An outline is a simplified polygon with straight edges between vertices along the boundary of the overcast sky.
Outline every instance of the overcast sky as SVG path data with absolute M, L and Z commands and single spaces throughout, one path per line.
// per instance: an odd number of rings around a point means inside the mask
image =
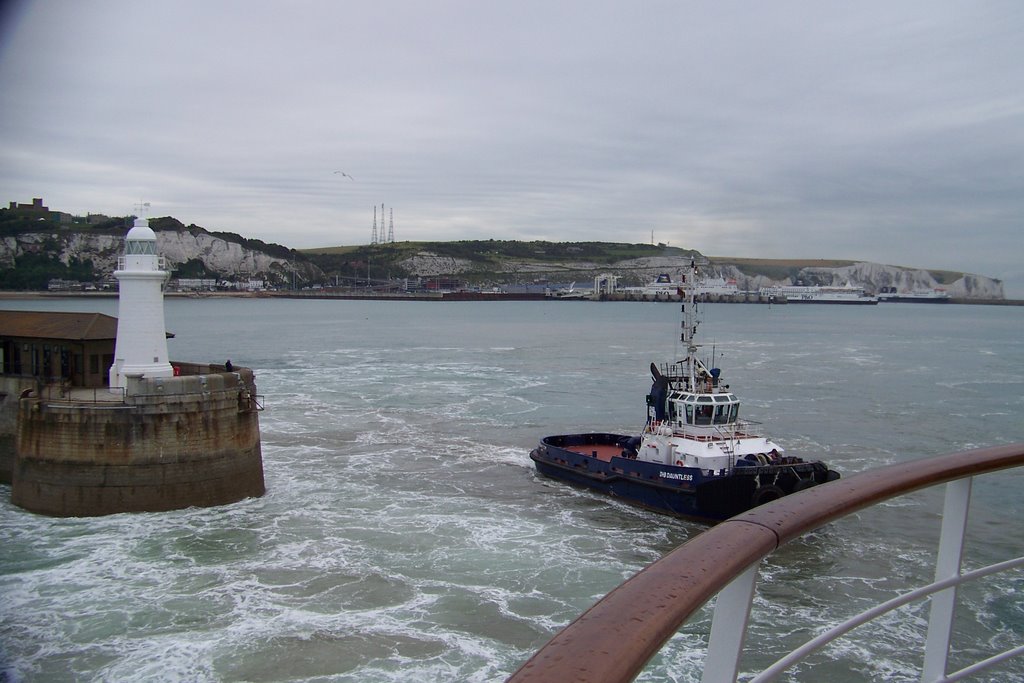
M 395 240 L 528 239 L 648 242 L 654 240 L 715 255 L 774 258 L 842 258 L 982 274 L 1005 279 L 1008 297 L 1024 295 L 1024 3 L 978 1 L 740 2 L 468 1 L 251 1 L 29 0 L 0 9 L 0 200 L 26 202 L 41 196 L 50 209 L 128 215 L 139 202 L 151 202 L 150 214 L 298 248 L 370 242 L 375 205 L 393 210 Z

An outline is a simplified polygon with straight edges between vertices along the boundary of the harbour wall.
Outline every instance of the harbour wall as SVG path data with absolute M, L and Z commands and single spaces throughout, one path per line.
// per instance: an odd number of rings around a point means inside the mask
M 11 494 L 13 503 L 32 512 L 55 516 L 91 516 L 126 512 L 157 511 L 231 503 L 247 497 L 261 496 L 265 492 L 258 418 L 260 407 L 252 371 L 246 367 L 227 372 L 220 366 L 174 363 L 182 375 L 163 378 L 130 377 L 124 395 L 86 397 L 37 395 L 19 399 Z
M 35 378 L 11 376 L 0 376 L 0 484 L 8 485 L 12 483 L 13 466 L 16 450 L 16 437 L 18 417 L 19 398 L 22 392 L 37 387 Z

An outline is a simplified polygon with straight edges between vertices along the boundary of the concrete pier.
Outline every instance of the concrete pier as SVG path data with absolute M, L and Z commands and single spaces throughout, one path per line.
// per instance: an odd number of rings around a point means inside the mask
M 252 371 L 241 367 L 227 373 L 222 366 L 176 363 L 180 376 L 147 378 L 129 374 L 123 394 L 83 389 L 57 393 L 37 392 L 19 399 L 11 502 L 27 510 L 53 516 L 91 516 L 125 512 L 162 511 L 194 506 L 214 506 L 265 493 L 258 416 L 260 406 Z

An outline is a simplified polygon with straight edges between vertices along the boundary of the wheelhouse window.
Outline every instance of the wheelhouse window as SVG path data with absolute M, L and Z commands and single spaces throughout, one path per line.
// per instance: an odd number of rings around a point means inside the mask
M 671 395 L 669 410 L 673 419 L 682 421 L 689 425 L 705 426 L 735 423 L 738 419 L 739 401 L 734 394 L 699 395 L 682 392 L 676 392 Z
M 698 404 L 695 411 L 695 425 L 711 425 L 714 413 L 713 399 L 709 396 L 700 396 L 697 398 Z

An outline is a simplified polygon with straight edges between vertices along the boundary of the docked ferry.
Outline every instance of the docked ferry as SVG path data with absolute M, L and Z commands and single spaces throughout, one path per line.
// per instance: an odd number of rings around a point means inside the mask
M 820 461 L 809 461 L 785 454 L 783 448 L 760 432 L 758 423 L 740 418 L 740 399 L 722 380 L 721 371 L 698 358 L 699 345 L 695 340 L 699 319 L 696 297 L 699 286 L 697 265 L 693 262 L 677 288 L 682 301 L 682 341 L 686 356 L 677 362 L 651 366 L 653 385 L 647 400 L 647 419 L 639 435 L 608 433 L 579 433 L 544 437 L 530 455 L 539 473 L 548 477 L 591 488 L 658 511 L 714 523 L 785 495 L 840 478 L 839 474 Z
M 674 299 L 679 296 L 680 288 L 679 283 L 673 281 L 670 273 L 662 273 L 653 281 L 642 287 L 620 287 L 617 291 L 628 294 L 638 295 L 646 299 L 665 300 Z M 736 279 L 719 278 L 703 278 L 696 286 L 695 295 L 698 299 L 705 295 L 723 297 L 733 296 L 745 293 L 738 287 Z
M 928 289 L 918 289 L 906 291 L 898 291 L 896 287 L 883 287 L 879 292 L 878 297 L 879 301 L 883 302 L 902 303 L 949 303 L 951 299 L 950 295 L 944 290 L 940 288 Z
M 864 288 L 847 284 L 843 286 L 802 286 L 798 285 L 786 286 L 775 286 L 762 288 L 759 293 L 765 297 L 784 297 L 788 303 L 856 304 L 863 305 L 876 305 L 879 301 L 879 297 L 868 294 Z

